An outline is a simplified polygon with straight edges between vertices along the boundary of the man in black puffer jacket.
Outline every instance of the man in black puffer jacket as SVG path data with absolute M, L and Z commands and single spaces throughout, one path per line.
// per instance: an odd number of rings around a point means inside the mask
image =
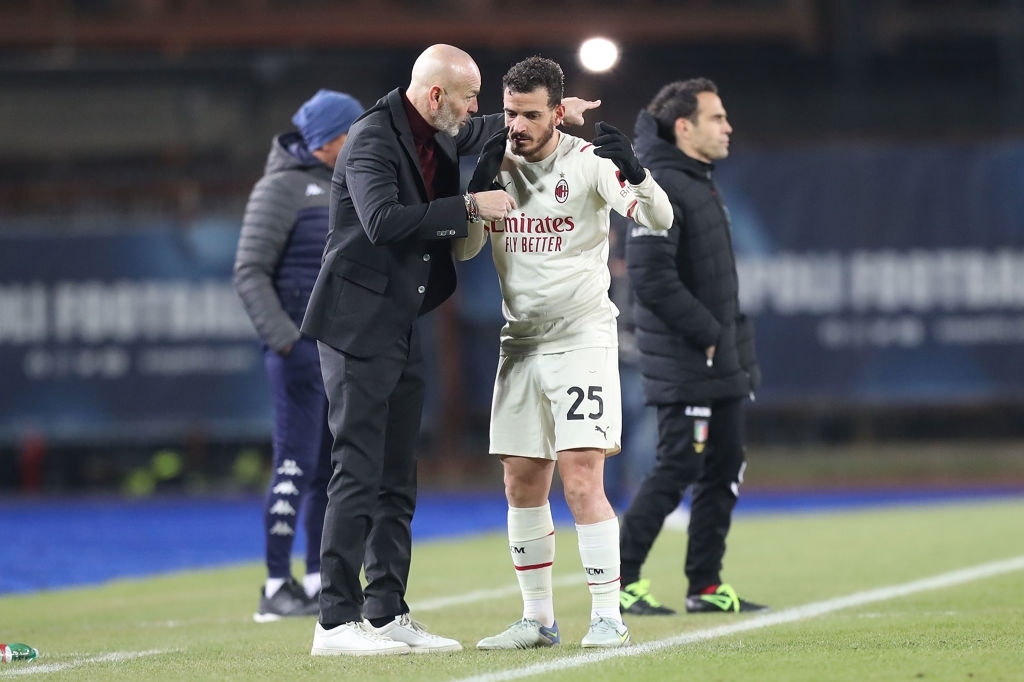
M 661 233 L 630 224 L 626 248 L 629 280 L 635 296 L 634 319 L 646 401 L 657 407 L 659 436 L 656 464 L 643 481 L 621 524 L 621 578 L 620 607 L 625 614 L 650 615 L 675 613 L 652 597 L 647 580 L 640 580 L 640 570 L 667 516 L 679 505 L 687 488 L 693 485 L 685 572 L 689 581 L 686 604 L 687 612 L 729 612 L 762 610 L 766 607 L 739 598 L 720 576 L 726 540 L 745 467 L 742 402 L 760 383 L 751 322 L 739 312 L 737 275 L 728 212 L 712 179 L 713 161 L 727 157 L 731 127 L 714 83 L 704 77 L 666 84 L 636 121 L 635 144 L 638 158 L 670 197 L 674 212 L 674 229 Z

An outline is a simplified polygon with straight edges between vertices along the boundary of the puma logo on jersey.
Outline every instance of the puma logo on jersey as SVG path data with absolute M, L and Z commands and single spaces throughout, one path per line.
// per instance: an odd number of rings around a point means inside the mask
M 595 430 L 601 433 L 604 438 L 608 439 L 607 428 L 603 428 L 599 426 L 595 425 Z

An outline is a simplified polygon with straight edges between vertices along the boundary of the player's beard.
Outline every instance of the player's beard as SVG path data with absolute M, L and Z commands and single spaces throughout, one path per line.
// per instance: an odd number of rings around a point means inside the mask
M 522 138 L 515 136 L 511 136 L 512 146 L 511 151 L 515 154 L 525 157 L 535 153 L 545 147 L 552 138 L 555 131 L 554 123 L 552 122 L 542 136 L 538 138 Z
M 444 132 L 453 137 L 457 136 L 464 120 L 460 119 L 449 104 L 446 101 L 441 103 L 433 118 L 432 124 L 435 129 Z

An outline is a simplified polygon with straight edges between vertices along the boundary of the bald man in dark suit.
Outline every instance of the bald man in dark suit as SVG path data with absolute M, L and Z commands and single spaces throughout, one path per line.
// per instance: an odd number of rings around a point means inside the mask
M 423 52 L 414 64 L 408 89 L 397 88 L 382 98 L 353 125 L 333 175 L 329 233 L 322 266 L 301 327 L 302 332 L 317 339 L 333 437 L 333 468 L 321 550 L 322 593 L 312 655 L 368 655 L 459 650 L 460 642 L 430 633 L 410 617 L 405 595 L 411 560 L 411 525 L 417 494 L 416 453 L 424 396 L 424 377 L 417 318 L 437 307 L 455 291 L 456 275 L 451 254 L 452 240 L 467 237 L 467 220 L 502 220 L 515 205 L 502 189 L 461 195 L 458 156 L 477 154 L 485 141 L 505 125 L 501 114 L 473 118 L 481 85 L 480 70 L 468 53 L 449 45 L 434 45 Z M 600 103 L 568 98 L 573 123 L 582 123 L 582 112 Z M 368 585 L 363 590 L 358 573 L 363 567 Z

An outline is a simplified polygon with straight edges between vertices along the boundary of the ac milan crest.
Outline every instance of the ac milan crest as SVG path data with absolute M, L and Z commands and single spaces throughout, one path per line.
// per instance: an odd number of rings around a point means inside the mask
M 569 191 L 568 184 L 564 177 L 557 182 L 554 191 L 554 195 L 558 203 L 564 203 L 568 199 Z

